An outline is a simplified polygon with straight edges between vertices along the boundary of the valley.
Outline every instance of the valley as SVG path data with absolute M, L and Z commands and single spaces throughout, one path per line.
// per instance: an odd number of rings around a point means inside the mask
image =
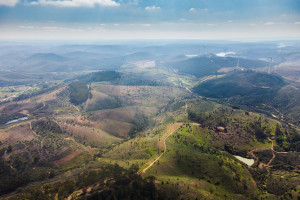
M 215 44 L 206 48 L 215 53 L 197 55 L 194 45 L 179 45 L 181 52 L 174 45 L 157 46 L 127 46 L 83 45 L 57 46 L 54 53 L 29 54 L 24 65 L 15 66 L 14 71 L 24 70 L 29 63 L 35 72 L 28 71 L 26 77 L 22 77 L 16 81 L 8 77 L 7 72 L 0 74 L 0 80 L 5 80 L 0 91 L 0 198 L 5 199 L 181 199 L 298 199 L 300 190 L 300 164 L 299 101 L 298 82 L 278 73 L 268 73 L 262 72 L 268 63 L 258 58 L 255 53 L 241 58 L 237 68 L 237 57 L 230 55 L 217 56 L 220 48 Z M 238 49 L 240 53 L 252 48 L 251 45 L 241 44 Z M 271 47 L 265 46 L 264 51 L 273 51 Z M 85 58 L 74 64 L 78 58 Z M 294 50 L 290 54 L 297 56 Z M 119 57 L 111 56 L 119 53 Z M 35 73 L 42 77 L 40 80 Z M 104 54 L 110 52 L 109 56 Z

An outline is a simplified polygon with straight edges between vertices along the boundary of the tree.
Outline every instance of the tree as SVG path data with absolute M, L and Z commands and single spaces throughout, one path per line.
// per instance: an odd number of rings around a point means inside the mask
M 129 169 L 129 172 L 133 174 L 137 173 L 139 169 L 139 166 L 136 164 L 132 164 Z
M 280 128 L 279 124 L 277 122 L 276 127 L 275 134 L 278 138 L 278 136 L 282 136 L 283 134 L 283 133 Z
M 11 153 L 12 152 L 12 148 L 10 144 L 7 149 L 7 153 Z

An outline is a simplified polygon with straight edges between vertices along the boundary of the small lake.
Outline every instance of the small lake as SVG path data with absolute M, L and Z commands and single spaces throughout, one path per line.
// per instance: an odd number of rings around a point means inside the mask
M 11 124 L 19 121 L 23 121 L 28 119 L 27 115 L 26 117 L 22 117 L 17 119 L 12 120 L 6 123 L 7 124 Z
M 254 159 L 250 159 L 235 155 L 233 156 L 242 162 L 248 165 L 248 166 L 252 166 L 254 163 Z

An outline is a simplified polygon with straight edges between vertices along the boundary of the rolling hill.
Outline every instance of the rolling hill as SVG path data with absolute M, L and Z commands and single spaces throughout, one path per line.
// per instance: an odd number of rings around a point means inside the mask
M 186 44 L 169 44 L 169 40 L 139 44 L 103 45 L 94 44 L 84 45 L 41 45 L 40 49 L 33 46 L 19 46 L 12 48 L 0 49 L 1 66 L 0 83 L 2 95 L 14 96 L 0 103 L 0 197 L 12 200 L 33 199 L 179 199 L 246 199 L 298 199 L 300 192 L 300 136 L 299 132 L 300 118 L 300 85 L 275 74 L 262 73 L 268 64 L 265 60 L 275 52 L 284 51 L 283 55 L 273 63 L 278 64 L 291 52 L 285 47 L 278 49 L 276 43 L 224 43 L 217 41 L 213 43 L 192 41 Z M 241 56 L 238 69 L 236 57 L 223 57 L 214 55 L 223 52 L 224 46 Z M 298 53 L 284 64 L 292 63 L 297 67 Z M 288 70 L 283 65 L 278 68 L 278 75 L 281 68 L 298 78 L 298 74 Z M 19 85 L 14 88 L 6 85 Z
M 285 84 L 284 80 L 277 76 L 271 75 L 264 73 L 260 73 L 252 71 L 235 71 L 227 74 L 223 77 L 206 81 L 197 86 L 193 88 L 193 91 L 201 95 L 214 98 L 228 98 L 236 96 L 244 97 L 247 96 L 256 96 L 256 100 L 260 96 L 264 96 L 264 98 L 270 98 L 274 96 L 276 92 L 278 92 Z
M 278 118 L 292 123 L 299 124 L 299 106 L 297 102 L 299 102 L 299 84 L 285 81 L 285 80 L 277 75 L 258 72 L 250 71 L 233 71 L 219 78 L 209 80 L 199 84 L 193 88 L 194 92 L 202 96 L 220 99 L 235 105 L 245 106 L 251 109 L 255 109 L 256 111 L 265 112 L 272 114 Z
M 236 67 L 237 65 L 237 58 L 233 57 L 220 57 L 213 55 L 210 55 L 206 56 L 199 56 L 182 60 L 174 62 L 170 62 L 166 64 L 168 65 L 175 69 L 179 71 L 179 73 L 193 75 L 197 77 L 202 77 L 210 75 L 215 75 L 221 68 Z M 250 69 L 251 68 L 258 68 L 266 66 L 267 64 L 266 62 L 258 60 L 252 60 L 248 59 L 240 58 L 239 65 L 239 67 Z

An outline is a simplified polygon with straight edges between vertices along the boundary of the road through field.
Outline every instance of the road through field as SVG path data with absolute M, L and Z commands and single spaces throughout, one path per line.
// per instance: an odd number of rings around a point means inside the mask
M 270 167 L 271 165 L 271 164 L 276 157 L 276 154 L 274 153 L 281 154 L 287 154 L 290 152 L 279 152 L 275 150 L 274 149 L 274 145 L 275 141 L 273 139 L 272 144 L 273 145 L 269 148 L 261 148 L 254 149 L 247 153 L 250 155 L 256 160 L 258 160 L 258 157 L 253 153 L 256 151 L 268 150 L 270 149 L 272 152 L 272 157 L 267 164 L 261 162 L 262 165 L 265 166 Z
M 175 126 L 175 130 L 171 131 L 171 133 L 170 133 L 165 137 L 163 142 L 164 146 L 164 151 L 152 162 L 144 169 L 138 172 L 139 174 L 144 173 L 156 162 L 159 160 L 166 151 L 167 150 L 166 141 L 169 136 L 170 136 L 179 129 L 182 124 L 183 123 L 178 123 L 176 127 Z

